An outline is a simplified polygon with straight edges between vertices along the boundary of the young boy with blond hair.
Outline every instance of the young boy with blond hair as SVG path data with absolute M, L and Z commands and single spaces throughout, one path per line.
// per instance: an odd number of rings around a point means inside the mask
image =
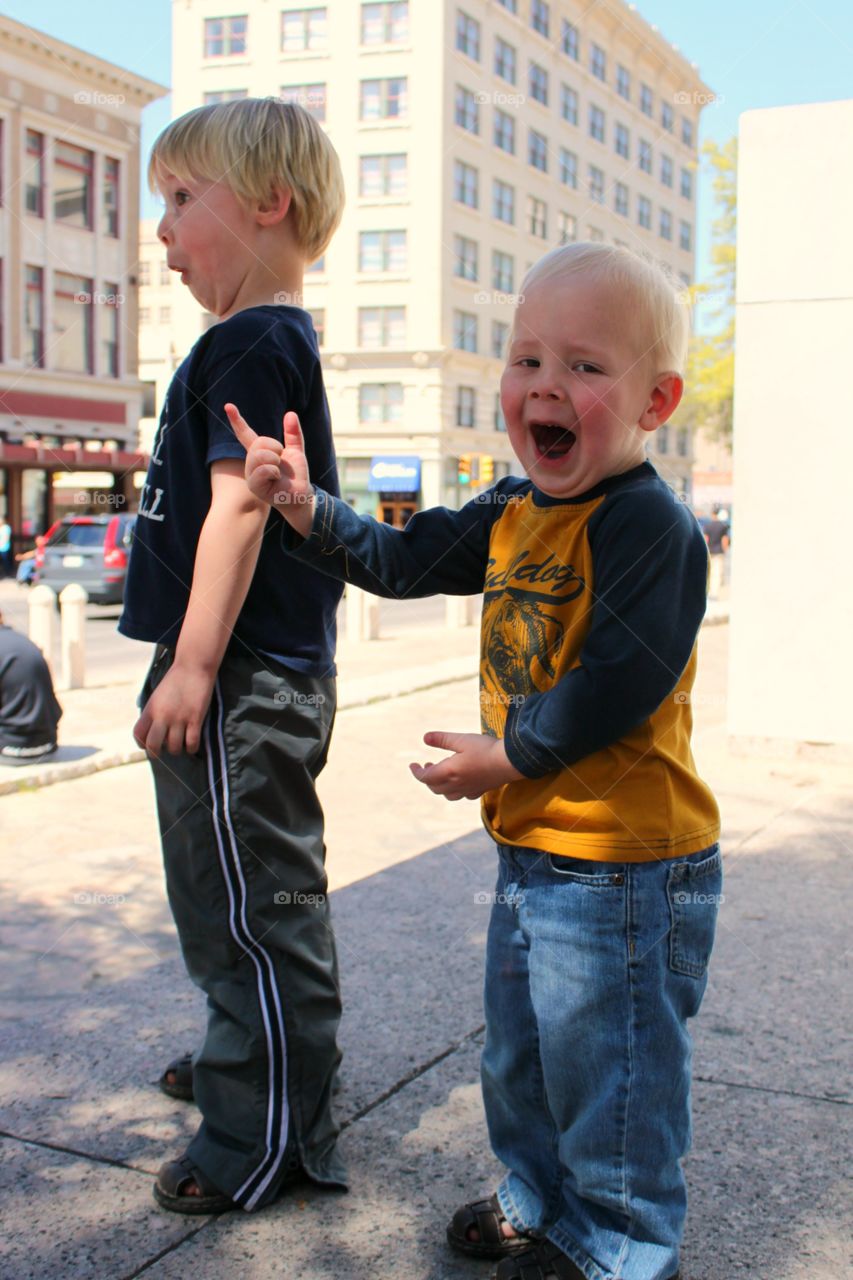
M 245 488 L 244 455 L 223 412 L 223 402 L 240 397 L 255 415 L 273 420 L 282 402 L 299 408 L 311 470 L 334 495 L 340 492 L 316 335 L 301 302 L 303 271 L 325 250 L 340 220 L 345 196 L 338 157 L 324 132 L 304 109 L 272 99 L 249 99 L 192 110 L 165 128 L 153 147 L 148 178 L 166 202 L 158 232 L 169 266 L 217 322 L 200 337 L 174 375 L 165 401 L 141 498 L 120 631 L 156 646 L 134 734 L 152 764 L 168 892 L 188 973 L 208 996 L 208 1030 L 198 1053 L 172 1062 L 160 1078 L 164 1092 L 197 1101 L 203 1120 L 186 1153 L 161 1168 L 153 1192 L 162 1207 L 185 1214 L 259 1208 L 302 1172 L 320 1185 L 344 1186 L 331 1103 L 338 1062 L 339 984 L 326 892 L 322 814 L 314 783 L 325 762 L 335 709 L 335 620 L 342 587 L 293 561 L 282 573 L 278 520 Z
M 687 1204 L 681 1159 L 689 1148 L 691 1041 L 686 1027 L 704 995 L 721 885 L 718 809 L 692 758 L 690 693 L 696 669 L 696 641 L 706 602 L 707 551 L 697 522 L 645 459 L 645 442 L 679 405 L 688 326 L 679 293 L 656 265 L 620 248 L 580 243 L 556 249 L 533 266 L 523 283 L 500 393 L 509 439 L 528 479 L 506 478 L 456 512 L 440 508 L 417 513 L 401 531 L 360 516 L 315 485 L 296 414 L 284 415 L 284 440 L 257 437 L 233 404 L 225 408 L 248 453 L 246 475 L 252 495 L 274 505 L 289 524 L 284 543 L 301 562 L 387 596 L 483 592 L 481 679 L 482 734 L 427 733 L 426 744 L 452 752 L 439 763 L 410 766 L 416 778 L 447 799 L 481 797 L 484 824 L 498 846 L 499 870 L 487 944 L 482 1088 L 492 1147 L 507 1170 L 494 1195 L 459 1208 L 447 1230 L 449 1243 L 465 1254 L 498 1259 L 497 1280 L 671 1280 L 676 1274 Z

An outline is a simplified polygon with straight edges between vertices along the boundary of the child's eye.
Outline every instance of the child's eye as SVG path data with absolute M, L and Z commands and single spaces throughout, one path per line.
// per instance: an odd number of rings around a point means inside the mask
M 526 367 L 539 367 L 540 363 L 538 359 L 531 357 L 521 357 L 515 362 L 519 365 Z
M 176 205 L 181 207 L 189 198 L 189 193 L 182 191 L 176 192 L 174 197 Z
M 600 373 L 603 371 L 599 367 L 589 362 L 582 361 L 575 364 L 574 369 L 581 372 Z

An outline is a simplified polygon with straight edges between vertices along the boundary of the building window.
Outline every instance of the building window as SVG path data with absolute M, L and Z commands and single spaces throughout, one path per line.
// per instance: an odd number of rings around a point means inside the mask
M 683 427 L 678 429 L 676 437 L 676 451 L 679 457 L 688 457 L 688 452 L 689 436 L 687 428 Z
M 160 285 L 167 285 L 170 283 L 171 273 L 167 263 L 165 262 L 161 262 L 159 272 L 159 281 Z
M 667 424 L 664 424 L 657 429 L 657 442 L 658 452 L 662 454 L 668 453 L 669 445 L 669 428 Z
M 512 186 L 498 179 L 494 179 L 493 187 L 492 213 L 494 218 L 509 225 L 514 225 L 515 221 L 514 211 L 515 199 L 515 192 Z
M 54 276 L 53 319 L 53 341 L 50 345 L 52 367 L 63 372 L 93 373 L 93 325 L 92 280 L 57 272 Z
M 674 171 L 672 158 L 665 155 L 661 155 L 660 181 L 664 185 L 671 188 L 673 187 L 673 177 Z
M 203 95 L 203 105 L 212 105 L 245 99 L 248 95 L 248 89 L 233 89 L 205 92 Z
M 138 323 L 140 326 L 150 324 L 150 307 L 138 307 Z
M 307 84 L 282 86 L 279 95 L 281 101 L 301 106 L 320 123 L 324 123 L 326 119 L 327 97 L 327 88 L 325 83 Z
M 459 9 L 457 13 L 456 32 L 456 50 L 476 61 L 480 61 L 480 23 Z
M 387 348 L 400 349 L 405 346 L 406 334 L 406 307 L 386 307 L 359 307 L 358 312 L 358 338 L 359 346 L 371 349 Z
M 471 313 L 455 310 L 453 314 L 453 347 L 458 350 L 477 352 L 477 317 Z
M 501 403 L 500 393 L 495 393 L 493 423 L 495 431 L 506 433 L 507 429 Z M 509 474 L 508 469 L 506 474 Z
M 44 361 L 44 273 L 41 267 L 27 265 L 25 269 L 24 361 L 26 366 L 36 368 L 43 367 Z
M 363 424 L 390 424 L 402 422 L 404 390 L 402 383 L 363 383 L 359 389 L 359 422 Z
M 403 153 L 391 154 L 367 155 L 360 157 L 359 178 L 359 195 L 363 197 L 404 196 L 407 192 L 407 155 Z
M 56 140 L 53 149 L 53 210 L 55 219 L 69 225 L 91 230 L 93 225 L 92 212 L 93 170 L 94 158 L 93 152 Z
M 681 250 L 690 251 L 692 248 L 692 230 L 691 223 L 681 220 L 679 230 L 679 242 Z
M 457 85 L 455 92 L 455 122 L 457 126 L 476 135 L 479 135 L 479 105 L 473 92 Z
M 510 154 L 515 154 L 515 118 L 499 108 L 495 108 L 494 117 L 494 145 Z
M 454 163 L 454 175 L 453 192 L 454 200 L 471 208 L 479 208 L 478 181 L 478 169 L 457 159 Z
M 630 101 L 631 95 L 631 75 L 627 68 L 620 64 L 617 65 L 616 84 L 617 94 L 627 101 Z
M 579 58 L 579 32 L 577 26 L 564 18 L 561 25 L 561 49 L 564 54 L 577 61 Z
M 510 326 L 506 323 L 493 319 L 491 327 L 491 354 L 494 359 L 503 359 L 505 355 L 509 334 Z
M 605 115 L 604 111 L 591 103 L 589 110 L 589 133 L 591 137 L 603 143 L 605 140 Z
M 407 269 L 407 232 L 403 230 L 382 230 L 359 232 L 359 271 L 371 273 L 401 273 Z
M 319 51 L 327 49 L 327 9 L 323 7 L 288 10 L 281 13 L 280 47 L 282 52 L 293 53 L 308 51 Z
M 668 241 L 672 240 L 672 214 L 667 210 L 661 208 L 660 212 L 659 231 L 660 237 Z
M 453 274 L 458 278 L 473 281 L 479 280 L 478 259 L 478 243 L 470 238 L 459 235 L 454 235 L 454 255 Z
M 394 44 L 405 43 L 409 37 L 409 10 L 408 2 L 402 3 L 375 3 L 361 4 L 361 45 Z
M 317 339 L 317 344 L 319 348 L 325 346 L 326 323 L 326 313 L 325 308 L 313 308 L 309 313 Z
M 162 306 L 159 308 L 158 321 L 160 325 L 171 323 L 171 306 Z
M 456 427 L 474 428 L 476 415 L 476 392 L 474 388 L 460 385 L 457 389 L 456 404 Z
M 529 89 L 531 97 L 543 105 L 548 106 L 548 74 L 546 70 L 532 61 L 529 68 Z
M 682 117 L 681 126 L 681 138 L 683 145 L 692 148 L 694 139 L 694 129 L 692 121 L 686 118 Z
M 204 56 L 208 58 L 245 54 L 247 50 L 248 15 L 204 19 Z
M 616 153 L 626 159 L 630 159 L 630 134 L 628 128 L 622 124 L 617 123 L 615 127 L 614 144 Z
M 497 0 L 498 3 L 508 11 L 513 14 L 517 14 L 517 0 Z
M 360 120 L 365 121 L 384 119 L 402 119 L 407 116 L 408 106 L 407 100 L 408 82 L 406 77 L 366 80 L 360 83 Z
M 672 105 L 664 101 L 661 106 L 661 126 L 668 131 L 672 132 L 674 124 L 674 114 Z
M 495 51 L 494 70 L 496 75 L 514 85 L 516 81 L 516 49 L 499 37 L 495 38 Z
M 44 217 L 44 135 L 28 128 L 26 134 L 26 155 L 25 208 L 27 212 L 39 217 Z
M 547 172 L 548 143 L 546 138 L 535 130 L 529 129 L 528 161 L 531 166 L 543 172 Z
M 692 200 L 693 192 L 693 181 L 691 172 L 682 167 L 680 178 L 680 192 L 682 197 L 688 200 Z
M 604 239 L 604 234 L 602 230 L 590 224 L 589 223 L 587 230 L 587 239 L 594 242 L 602 242 Z
M 646 196 L 638 196 L 638 217 L 637 215 L 638 224 L 645 229 L 651 229 L 651 202 Z
M 547 38 L 549 34 L 549 5 L 543 0 L 531 0 L 531 15 L 530 19 L 532 28 L 540 34 Z
M 642 112 L 651 118 L 653 115 L 653 96 L 651 88 L 645 84 L 641 84 L 640 91 L 640 108 Z
M 621 182 L 616 182 L 615 186 L 614 203 L 615 212 L 620 215 L 627 217 L 629 213 L 629 191 L 627 185 Z
M 605 176 L 602 170 L 594 165 L 589 165 L 589 179 L 588 186 L 590 199 L 598 203 L 604 203 L 604 194 Z
M 107 376 L 119 378 L 119 318 L 118 314 L 119 298 L 119 287 L 117 283 L 105 283 L 106 305 L 101 308 L 100 319 L 102 329 L 103 371 Z
M 140 286 L 148 286 L 151 280 L 150 271 L 150 262 L 146 261 L 141 261 L 138 265 L 138 282 Z
M 573 125 L 577 125 L 579 116 L 578 95 L 575 90 L 562 83 L 560 93 L 560 112 L 563 119 Z
M 492 254 L 492 289 L 505 293 L 511 293 L 514 288 L 514 259 L 512 255 L 495 249 Z
M 577 219 L 575 215 L 562 211 L 558 213 L 558 244 L 563 245 L 577 240 Z
M 640 169 L 644 172 L 651 174 L 652 170 L 653 156 L 651 144 L 647 141 L 641 139 L 639 143 L 639 153 L 638 164 Z
M 590 48 L 590 69 L 593 75 L 603 82 L 606 82 L 606 54 L 604 49 L 593 41 Z
M 105 156 L 104 161 L 103 186 L 103 208 L 104 234 L 111 237 L 119 237 L 119 160 Z
M 529 234 L 542 239 L 547 239 L 547 207 L 544 201 L 532 196 L 528 196 L 527 211 L 528 209 L 527 226 Z
M 561 147 L 559 154 L 559 170 L 560 182 L 576 190 L 578 183 L 578 164 L 576 154 L 568 149 Z

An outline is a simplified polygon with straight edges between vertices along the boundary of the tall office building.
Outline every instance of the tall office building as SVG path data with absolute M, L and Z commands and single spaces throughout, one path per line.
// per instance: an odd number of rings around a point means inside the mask
M 442 502 L 455 507 L 480 485 L 515 468 L 498 403 L 498 386 L 514 298 L 526 269 L 547 250 L 568 240 L 591 239 L 626 244 L 664 260 L 686 284 L 693 279 L 698 116 L 711 95 L 693 65 L 623 0 L 587 7 L 574 0 L 390 0 L 378 3 L 248 3 L 225 8 L 220 0 L 177 0 L 173 9 L 173 102 L 176 115 L 198 105 L 243 96 L 281 95 L 304 104 L 326 128 L 341 157 L 348 196 L 345 218 L 323 260 L 306 277 L 305 299 L 320 339 L 345 496 L 358 508 L 401 524 L 413 509 Z M 651 457 L 676 490 L 689 490 L 690 446 L 687 433 L 664 427 L 651 446 Z M 187 293 L 178 293 L 172 309 L 179 348 L 188 349 L 204 322 Z

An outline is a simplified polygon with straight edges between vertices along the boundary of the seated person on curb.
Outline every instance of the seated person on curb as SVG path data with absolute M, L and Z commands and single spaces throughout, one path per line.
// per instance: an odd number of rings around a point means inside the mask
M 20 766 L 35 763 L 56 751 L 58 723 L 63 713 L 54 693 L 50 671 L 41 650 L 28 638 L 4 623 L 0 613 L 0 764 Z
M 171 1063 L 159 1081 L 164 1092 L 197 1102 L 202 1124 L 183 1155 L 163 1165 L 153 1186 L 155 1199 L 167 1210 L 188 1214 L 262 1208 L 303 1173 L 321 1186 L 345 1186 L 332 1103 L 340 1055 L 336 1039 L 341 1010 L 335 946 L 327 900 L 322 812 L 314 783 L 326 760 L 335 707 L 335 619 L 342 588 L 294 561 L 282 575 L 278 519 L 248 492 L 243 477 L 245 457 L 222 411 L 223 401 L 241 395 L 265 418 L 283 402 L 300 405 L 311 468 L 337 493 L 335 458 L 316 336 L 300 300 L 305 266 L 323 253 L 341 218 L 344 196 L 339 160 L 324 131 L 304 108 L 272 99 L 247 99 L 198 108 L 170 123 L 154 144 L 148 176 L 166 202 L 157 237 L 198 304 L 220 319 L 197 340 L 169 385 L 141 498 L 120 629 L 127 636 L 157 644 L 133 735 L 148 751 L 153 773 L 168 895 L 189 977 L 208 995 L 207 1029 L 198 1052 Z
M 497 1280 L 668 1280 L 676 1275 L 687 1204 L 681 1161 L 689 1146 L 691 1046 L 687 1025 L 702 1000 L 721 884 L 718 808 L 692 759 L 690 693 L 696 669 L 696 641 L 706 602 L 707 552 L 698 524 L 645 459 L 644 443 L 680 403 L 688 321 L 679 294 L 659 267 L 617 247 L 577 243 L 554 250 L 533 266 L 523 283 L 500 393 L 511 444 L 529 479 L 508 477 L 458 511 L 437 508 L 416 514 L 402 531 L 355 514 L 345 503 L 312 486 L 296 414 L 284 414 L 284 441 L 257 437 L 232 403 L 225 410 L 248 453 L 246 475 L 252 494 L 274 505 L 288 523 L 282 542 L 302 562 L 386 597 L 484 592 L 480 684 L 483 734 L 427 733 L 425 743 L 453 753 L 438 763 L 411 766 L 414 776 L 447 800 L 481 797 L 484 824 L 498 845 L 499 871 L 487 942 L 482 1088 L 491 1144 L 507 1170 L 494 1196 L 459 1208 L 447 1230 L 450 1245 L 467 1254 L 498 1259 Z

